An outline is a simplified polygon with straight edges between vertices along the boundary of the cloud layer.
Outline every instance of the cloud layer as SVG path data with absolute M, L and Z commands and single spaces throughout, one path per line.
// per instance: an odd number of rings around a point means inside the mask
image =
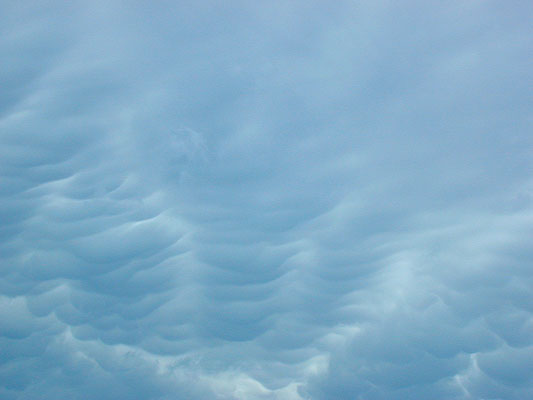
M 317 1 L 231 2 L 114 2 L 2 2 L 0 32 L 0 319 L 0 398 L 4 399 L 271 399 L 275 400 L 502 399 L 533 399 L 533 249 L 533 203 L 531 113 L 531 5 L 524 1 L 505 6 L 496 2 L 342 1 L 332 4 Z

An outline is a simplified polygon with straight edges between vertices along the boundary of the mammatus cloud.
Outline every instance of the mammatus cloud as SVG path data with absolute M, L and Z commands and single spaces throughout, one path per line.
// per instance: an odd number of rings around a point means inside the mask
M 0 76 L 0 399 L 273 399 L 277 400 L 368 399 L 533 399 L 533 276 L 532 272 L 533 206 L 531 119 L 529 110 L 531 6 L 523 1 L 504 6 L 493 2 L 367 2 L 231 2 L 223 5 L 212 2 L 109 2 L 5 2 L 1 3 Z

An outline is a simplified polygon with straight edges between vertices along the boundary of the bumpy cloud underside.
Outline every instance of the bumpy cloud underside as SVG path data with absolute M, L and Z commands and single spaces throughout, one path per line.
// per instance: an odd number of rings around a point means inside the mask
M 225 1 L 0 1 L 0 399 L 166 400 L 193 399 L 254 400 L 533 399 L 533 142 L 531 113 L 533 8 L 530 1 Z

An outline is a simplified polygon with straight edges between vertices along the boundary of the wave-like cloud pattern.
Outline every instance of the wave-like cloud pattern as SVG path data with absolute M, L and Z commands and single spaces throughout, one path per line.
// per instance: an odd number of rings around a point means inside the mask
M 528 3 L 341 1 L 334 4 L 316 1 L 202 2 L 6 2 L 1 3 L 0 71 L 0 399 L 275 399 L 279 400 L 382 399 L 533 399 L 533 250 L 533 198 L 530 113 L 532 8 Z

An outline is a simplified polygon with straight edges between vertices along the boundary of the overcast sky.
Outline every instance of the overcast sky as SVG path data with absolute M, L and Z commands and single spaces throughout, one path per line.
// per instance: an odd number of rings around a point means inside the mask
M 0 0 L 0 398 L 7 400 L 483 400 L 523 400 L 533 398 L 533 71 L 533 1 L 451 0 L 452 1 L 186 0 L 164 1 L 116 0 L 66 1 Z

